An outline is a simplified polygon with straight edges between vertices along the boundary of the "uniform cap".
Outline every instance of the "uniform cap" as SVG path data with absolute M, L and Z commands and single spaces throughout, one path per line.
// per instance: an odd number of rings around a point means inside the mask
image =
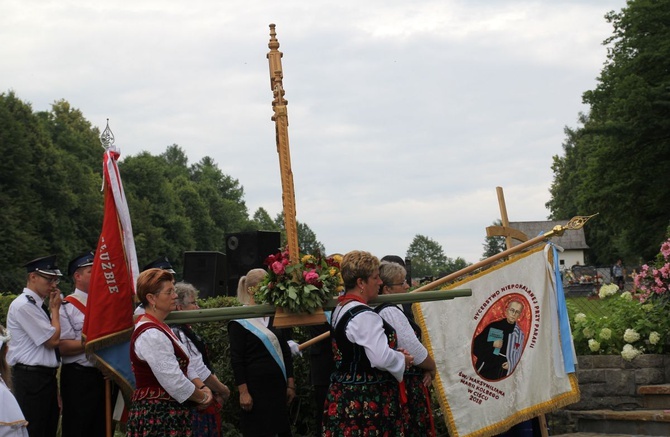
M 32 260 L 25 264 L 24 265 L 28 273 L 39 272 L 45 275 L 54 276 L 62 276 L 62 273 L 56 265 L 56 255 L 51 255 Z

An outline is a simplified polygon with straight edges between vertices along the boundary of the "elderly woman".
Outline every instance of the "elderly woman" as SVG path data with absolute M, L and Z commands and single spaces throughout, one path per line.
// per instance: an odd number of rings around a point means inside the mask
M 399 306 L 387 303 L 376 307 L 375 311 L 388 323 L 395 329 L 399 347 L 408 351 L 414 358 L 415 364 L 405 371 L 404 377 L 407 400 L 403 405 L 403 413 L 405 417 L 405 437 L 415 436 L 420 437 L 436 435 L 434 425 L 428 389 L 435 375 L 436 367 L 435 362 L 421 342 L 421 328 L 410 320 Z M 380 289 L 380 294 L 406 293 L 410 287 L 405 280 L 406 271 L 403 266 L 394 262 L 383 261 L 380 265 L 380 278 L 382 282 Z
M 207 346 L 201 337 L 193 331 L 189 325 L 185 324 L 171 326 L 174 333 L 186 347 L 190 357 L 190 366 L 206 386 L 210 388 L 216 400 L 207 409 L 201 410 L 192 407 L 193 431 L 193 437 L 217 437 L 221 435 L 221 422 L 220 409 L 224 401 L 228 399 L 230 391 L 226 385 L 222 383 L 213 372 L 212 365 L 208 355 Z M 198 291 L 193 285 L 185 282 L 177 282 L 175 286 L 177 297 L 176 310 L 195 310 L 200 309 L 197 302 Z
M 11 376 L 11 371 L 6 359 L 6 355 L 8 350 L 8 344 L 11 338 L 9 332 L 0 324 L 0 423 L 0 437 L 28 437 L 27 427 L 28 423 L 25 419 L 18 403 L 11 392 L 12 385 Z
M 292 435 L 289 420 L 288 406 L 295 396 L 295 385 L 293 377 L 293 364 L 290 349 L 281 331 L 272 328 L 272 317 L 259 317 L 261 318 L 233 320 L 228 324 L 232 367 L 235 381 L 240 393 L 241 421 L 241 431 L 245 437 L 273 436 L 277 435 L 281 437 Z M 267 272 L 262 269 L 254 269 L 238 280 L 237 299 L 245 305 L 255 305 L 254 294 Z
M 132 396 L 127 425 L 127 436 L 160 436 L 169 435 L 192 436 L 192 425 L 190 407 L 195 404 L 204 409 L 212 403 L 213 397 L 211 390 L 205 386 L 196 374 L 189 370 L 189 355 L 185 347 L 164 322 L 168 314 L 176 308 L 177 294 L 174 287 L 174 278 L 171 272 L 157 268 L 153 268 L 144 271 L 139 275 L 136 288 L 138 297 L 145 309 L 145 313 L 137 319 L 130 346 L 130 355 L 132 367 L 136 380 L 136 388 Z
M 359 435 L 403 436 L 403 418 L 401 413 L 398 384 L 402 380 L 405 369 L 411 366 L 414 357 L 396 348 L 395 330 L 366 304 L 377 295 L 382 282 L 379 276 L 379 260 L 368 252 L 352 250 L 342 258 L 341 272 L 346 292 L 338 298 L 339 302 L 332 315 L 332 343 L 336 363 L 324 408 L 323 436 L 347 435 L 355 432 Z

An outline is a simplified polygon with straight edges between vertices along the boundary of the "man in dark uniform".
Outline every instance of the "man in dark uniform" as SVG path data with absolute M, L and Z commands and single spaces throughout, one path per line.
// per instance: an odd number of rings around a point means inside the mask
M 59 346 L 63 363 L 61 370 L 60 385 L 63 410 L 62 415 L 62 435 L 68 437 L 105 436 L 105 384 L 103 375 L 85 355 L 82 334 L 94 255 L 91 250 L 75 257 L 68 265 L 68 274 L 73 280 L 75 287 L 74 292 L 65 298 L 60 312 L 61 328 L 61 336 Z
M 61 304 L 60 291 L 57 287 L 62 275 L 55 263 L 56 256 L 48 256 L 33 260 L 24 265 L 28 271 L 27 284 L 22 293 L 10 305 L 7 317 L 7 327 L 12 335 L 12 345 L 7 354 L 7 361 L 12 367 L 14 394 L 28 423 L 28 432 L 31 437 L 49 437 L 56 436 L 59 416 L 57 374 L 60 358 L 58 350 L 61 329 L 59 315 Z M 45 301 L 48 297 L 49 303 L 48 308 Z

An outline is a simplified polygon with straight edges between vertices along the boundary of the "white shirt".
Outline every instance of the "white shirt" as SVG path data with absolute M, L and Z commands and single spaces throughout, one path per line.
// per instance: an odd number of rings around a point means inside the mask
M 350 319 L 345 330 L 345 334 L 348 340 L 363 347 L 367 357 L 373 367 L 391 373 L 397 381 L 402 381 L 405 368 L 405 361 L 404 354 L 389 347 L 387 338 L 383 328 L 383 322 L 381 316 L 373 311 L 365 311 Z M 333 311 L 332 320 L 332 325 L 336 327 L 341 317 L 347 310 L 363 304 L 356 301 L 350 301 L 343 306 L 339 306 Z
M 59 312 L 61 328 L 61 340 L 74 340 L 81 341 L 83 327 L 85 314 L 80 311 L 75 305 L 64 301 Z M 79 354 L 70 356 L 62 356 L 62 360 L 63 364 L 76 363 L 88 367 L 93 367 L 93 363 L 89 361 L 85 353 L 83 352 Z M 78 299 L 86 307 L 88 294 L 76 288 L 72 296 Z
M 24 288 L 23 293 L 16 298 L 10 305 L 7 316 L 7 329 L 12 333 L 12 344 L 7 353 L 7 361 L 11 367 L 18 363 L 26 365 L 37 365 L 55 368 L 59 366 L 54 349 L 47 348 L 44 343 L 50 339 L 56 331 L 47 315 L 41 307 L 44 301 L 38 294 L 28 288 Z M 36 303 L 29 301 L 28 296 L 32 297 Z
M 193 372 L 190 365 L 187 370 L 187 377 L 180 369 L 179 364 L 175 356 L 174 347 L 172 341 L 167 337 L 165 333 L 156 328 L 150 328 L 141 333 L 136 339 L 134 345 L 134 350 L 139 359 L 147 362 L 159 383 L 173 399 L 180 403 L 184 402 L 195 392 L 196 388 L 191 381 L 199 376 Z M 188 355 L 184 345 L 177 341 L 178 346 Z M 136 326 L 136 329 L 146 322 L 141 320 Z
M 397 306 L 389 306 L 382 309 L 379 313 L 385 321 L 391 325 L 395 329 L 398 340 L 398 347 L 406 350 L 414 358 L 414 362 L 418 364 L 422 363 L 428 357 L 428 351 L 420 342 L 406 316 L 401 308 Z
M 173 330 L 179 339 L 185 346 L 185 348 L 190 357 L 189 366 L 189 373 L 195 373 L 204 382 L 212 373 L 204 363 L 202 355 L 198 350 L 194 343 L 185 335 L 183 331 L 176 327 Z

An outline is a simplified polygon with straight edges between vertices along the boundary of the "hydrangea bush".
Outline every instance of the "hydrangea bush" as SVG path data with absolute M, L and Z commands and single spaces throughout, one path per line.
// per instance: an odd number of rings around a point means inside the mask
M 654 263 L 642 266 L 640 273 L 633 275 L 634 283 L 633 293 L 627 291 L 620 294 L 617 286 L 613 284 L 602 286 L 599 293 L 601 304 L 600 312 L 606 316 L 588 315 L 577 310 L 574 304 L 568 301 L 568 305 L 575 348 L 578 355 L 607 354 L 620 354 L 625 359 L 630 361 L 639 355 L 645 353 L 670 353 L 670 318 L 668 314 L 670 307 L 670 239 L 664 242 Z

